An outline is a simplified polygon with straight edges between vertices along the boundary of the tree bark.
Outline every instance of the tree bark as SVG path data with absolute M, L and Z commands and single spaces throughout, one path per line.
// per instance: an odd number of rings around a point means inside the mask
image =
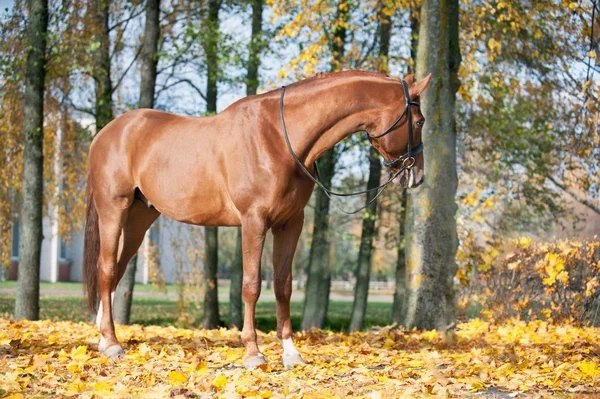
M 204 317 L 203 324 L 204 328 L 217 328 L 220 324 L 220 320 L 218 302 L 218 227 L 205 227 L 206 251 L 205 279 L 206 283 L 204 302 Z M 206 110 L 208 114 L 216 114 L 217 110 L 217 99 L 218 69 L 219 65 L 218 54 L 219 26 L 219 17 L 220 1 L 216 0 L 209 0 L 208 5 L 208 14 L 206 22 L 206 28 L 209 32 L 204 41 L 203 45 L 206 57 L 207 75 L 207 84 L 206 89 L 207 103 Z
M 357 265 L 355 293 L 349 329 L 350 332 L 362 330 L 366 311 L 371 270 L 372 248 L 373 239 L 376 234 L 377 200 L 367 206 L 363 214 L 363 223 L 360 246 Z M 379 184 L 381 176 L 381 164 L 379 158 L 379 153 L 372 147 L 370 147 L 369 157 L 370 161 L 370 171 L 367 185 L 367 189 L 371 189 L 376 188 Z M 371 201 L 378 192 L 372 191 L 367 194 L 367 201 Z
M 156 79 L 156 73 L 158 60 L 157 55 L 158 43 L 160 31 L 159 19 L 160 11 L 160 0 L 146 0 L 146 17 L 142 55 L 139 108 L 153 108 Z M 115 322 L 122 324 L 130 324 L 130 317 L 137 266 L 138 253 L 136 253 L 129 262 L 126 270 L 117 288 L 115 296 L 113 310 Z
M 330 263 L 329 254 L 330 250 L 329 231 L 329 218 L 330 200 L 321 189 L 317 189 L 315 196 L 315 206 L 313 235 L 308 264 L 308 272 L 302 321 L 302 329 L 306 330 L 314 327 L 322 328 L 325 324 L 328 307 L 330 290 Z M 333 31 L 330 43 L 332 58 L 329 71 L 334 72 L 340 70 L 344 57 L 346 38 L 346 28 L 339 24 Z M 326 187 L 331 187 L 331 181 L 334 173 L 336 158 L 336 147 L 324 153 L 319 160 L 319 178 Z M 349 16 L 347 5 L 340 7 L 344 3 L 340 0 L 336 14 L 337 20 L 347 21 Z
M 423 132 L 423 140 L 429 144 L 425 156 L 425 183 L 409 194 L 406 231 L 407 281 L 407 311 L 405 322 L 407 328 L 432 329 L 443 329 L 455 321 L 456 315 L 456 304 L 453 280 L 456 270 L 455 256 L 458 242 L 457 238 L 455 214 L 457 209 L 455 198 L 457 180 L 456 163 L 455 106 L 458 85 L 458 69 L 460 62 L 460 54 L 458 44 L 458 0 L 423 0 L 421 7 L 421 18 L 417 62 L 417 76 L 421 78 L 431 72 L 433 76 L 429 87 L 421 97 L 421 109 L 427 120 Z
M 363 212 L 363 224 L 357 264 L 357 268 L 355 273 L 356 281 L 354 301 L 351 316 L 349 331 L 359 331 L 363 328 L 368 299 L 368 292 L 370 280 L 372 258 L 373 240 L 377 233 L 376 227 L 377 211 L 377 201 L 373 201 Z M 386 19 L 384 14 L 380 11 L 380 22 L 377 33 L 379 37 L 379 55 L 378 70 L 382 73 L 387 73 L 388 69 L 388 61 L 391 27 L 391 23 L 390 19 Z M 379 153 L 371 146 L 369 152 L 370 168 L 367 189 L 374 189 L 379 185 L 381 178 L 381 164 L 379 158 Z M 366 199 L 367 203 L 372 200 L 377 193 L 376 191 L 372 191 L 367 194 Z M 380 2 L 380 9 L 384 7 Z
M 397 253 L 397 259 L 395 279 L 395 288 L 392 311 L 392 322 L 399 325 L 402 324 L 405 313 L 406 295 L 405 285 L 406 279 L 406 273 L 405 242 L 404 244 L 407 199 L 407 195 L 406 190 L 403 190 L 401 205 L 402 206 L 399 224 L 399 237 Z
M 93 39 L 94 49 L 92 53 L 93 73 L 93 78 L 95 82 L 95 108 L 96 132 L 98 132 L 113 119 L 112 100 L 112 90 L 110 55 L 109 18 L 110 0 L 95 0 L 90 8 L 92 9 L 94 22 L 94 34 Z
M 242 233 L 241 228 L 237 228 L 236 249 L 234 261 L 232 267 L 230 289 L 230 302 L 229 306 L 230 326 L 240 329 L 243 327 L 243 319 L 244 315 L 243 311 L 242 292 L 243 272 L 242 251 Z
M 302 330 L 307 330 L 311 328 L 322 328 L 325 323 L 328 307 L 330 287 L 330 273 L 329 266 L 330 262 L 329 221 L 330 200 L 321 189 L 317 189 L 315 200 L 315 210 L 313 234 L 309 257 L 308 272 L 302 321 Z M 330 187 L 334 172 L 335 158 L 334 149 L 326 152 L 319 160 L 319 178 L 326 187 Z
M 249 54 L 246 83 L 246 95 L 255 95 L 259 86 L 258 72 L 260 64 L 260 58 L 263 46 L 262 39 L 262 16 L 264 0 L 251 0 L 252 12 L 252 28 L 251 39 L 249 45 Z M 230 325 L 235 327 L 242 328 L 243 324 L 242 289 L 243 273 L 242 250 L 242 239 L 241 228 L 238 228 L 236 243 L 236 251 L 234 261 L 232 265 L 229 312 L 230 316 Z
M 407 192 L 405 188 L 402 194 L 400 220 L 399 221 L 399 231 L 395 280 L 395 288 L 392 312 L 392 322 L 399 325 L 403 323 L 406 312 L 406 268 L 405 245 L 405 232 L 407 201 Z M 419 29 L 419 20 L 414 14 L 412 7 L 409 11 L 409 15 L 411 30 L 410 40 L 411 44 L 410 51 L 412 64 L 409 68 L 409 72 L 415 73 L 415 69 L 417 56 Z
M 38 320 L 39 316 L 39 289 L 40 259 L 42 240 L 43 174 L 43 120 L 47 33 L 48 19 L 48 3 L 44 0 L 31 0 L 30 5 L 30 18 L 27 31 L 27 39 L 28 49 L 25 82 L 24 132 L 25 136 L 23 162 L 23 182 L 19 258 L 19 268 L 15 307 L 15 319 L 21 319 Z

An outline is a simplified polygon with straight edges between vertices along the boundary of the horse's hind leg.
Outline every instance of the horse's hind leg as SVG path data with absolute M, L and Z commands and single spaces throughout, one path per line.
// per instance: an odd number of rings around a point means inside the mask
M 125 197 L 107 198 L 96 196 L 95 200 L 99 223 L 100 245 L 100 251 L 98 263 L 98 276 L 100 299 L 100 306 L 97 320 L 101 335 L 99 350 L 109 357 L 119 356 L 124 353 L 120 344 L 116 337 L 112 313 L 112 293 L 116 287 L 118 275 L 117 260 L 121 233 L 128 214 L 128 209 L 134 199 Z
M 118 272 L 117 285 L 124 274 L 128 263 L 138 250 L 144 238 L 147 231 L 160 214 L 155 208 L 149 207 L 141 201 L 136 199 L 129 209 L 126 223 L 123 227 L 123 231 L 118 259 Z
M 130 260 L 139 248 L 143 240 L 147 230 L 160 214 L 156 209 L 147 207 L 142 201 L 134 200 L 133 203 L 126 212 L 126 221 L 123 225 L 119 241 L 119 246 L 116 276 L 112 280 L 112 284 L 110 285 L 111 309 L 110 316 L 113 317 L 112 312 L 112 307 L 116 288 L 123 275 Z M 105 308 L 101 303 L 98 311 L 97 320 L 98 327 L 102 333 L 102 320 Z M 104 352 L 110 345 L 101 332 L 101 339 L 99 345 L 99 351 Z
M 290 314 L 290 302 L 292 291 L 292 263 L 298 240 L 301 233 L 304 219 L 304 213 L 302 210 L 285 224 L 285 225 L 273 228 L 274 245 L 273 250 L 274 282 L 274 287 L 276 299 L 277 329 L 277 336 L 281 340 L 283 347 L 283 355 L 282 360 L 285 367 L 291 367 L 298 365 L 304 364 L 302 357 L 294 345 L 292 337 L 293 334 L 291 325 Z

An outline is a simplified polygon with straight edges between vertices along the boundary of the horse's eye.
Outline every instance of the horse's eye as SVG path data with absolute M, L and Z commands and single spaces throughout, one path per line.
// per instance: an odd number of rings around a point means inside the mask
M 423 120 L 419 121 L 416 124 L 418 128 L 422 128 L 424 125 L 425 121 Z

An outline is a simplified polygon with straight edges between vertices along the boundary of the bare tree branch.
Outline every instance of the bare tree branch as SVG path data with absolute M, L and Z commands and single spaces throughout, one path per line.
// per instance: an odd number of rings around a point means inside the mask
M 129 17 L 125 19 L 115 23 L 115 24 L 108 28 L 109 33 L 110 32 L 114 29 L 123 24 L 127 24 L 128 23 L 133 19 L 137 17 L 142 14 L 145 10 L 145 7 L 142 7 L 138 12 L 132 13 Z
M 93 109 L 89 108 L 84 108 L 76 106 L 71 100 L 66 101 L 66 102 L 70 108 L 71 108 L 77 111 L 85 113 L 91 115 L 95 117 L 95 113 Z
M 182 83 L 185 83 L 198 93 L 199 96 L 205 101 L 206 101 L 206 97 L 204 93 L 190 80 L 186 78 L 185 78 L 178 80 L 168 85 L 165 85 L 157 92 L 156 97 L 158 98 L 159 95 L 170 88 Z
M 121 76 L 113 87 L 112 92 L 113 93 L 115 92 L 130 69 L 137 60 L 142 50 L 142 46 L 140 46 L 137 51 L 134 57 L 130 63 L 126 68 Z
M 575 200 L 581 204 L 587 207 L 596 213 L 600 215 L 600 208 L 589 201 L 585 199 L 581 198 L 573 192 L 570 189 L 559 182 L 552 176 L 548 174 L 547 178 L 559 188 L 571 196 Z

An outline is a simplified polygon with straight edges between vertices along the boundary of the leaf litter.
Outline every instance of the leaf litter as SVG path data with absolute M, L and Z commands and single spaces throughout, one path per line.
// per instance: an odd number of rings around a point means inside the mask
M 111 397 L 168 398 L 339 398 L 352 397 L 375 398 L 432 397 L 597 397 L 600 385 L 600 328 L 578 328 L 571 325 L 556 325 L 543 321 L 529 322 L 510 320 L 498 325 L 478 319 L 458 325 L 453 332 L 404 330 L 388 327 L 352 334 L 315 330 L 295 334 L 295 341 L 307 364 L 290 370 L 281 365 L 282 348 L 275 334 L 259 333 L 259 343 L 270 364 L 255 370 L 246 370 L 241 366 L 244 353 L 237 330 L 199 330 L 152 326 L 117 326 L 117 335 L 123 343 L 126 355 L 118 361 L 109 360 L 97 352 L 98 331 L 92 323 L 38 321 L 34 322 L 0 319 L 0 397 L 13 398 L 44 397 L 98 398 Z

